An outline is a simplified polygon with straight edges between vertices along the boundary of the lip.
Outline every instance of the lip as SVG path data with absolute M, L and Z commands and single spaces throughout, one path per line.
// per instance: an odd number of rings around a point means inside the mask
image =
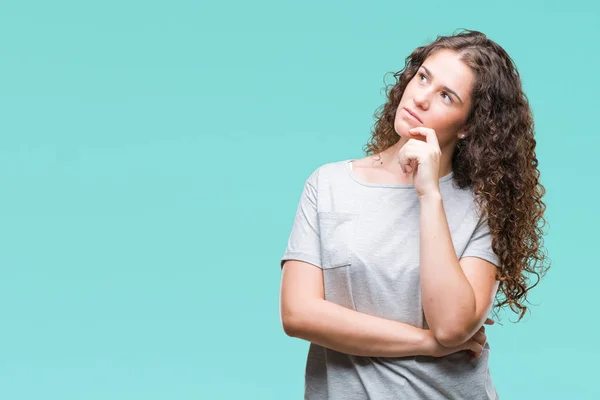
M 423 121 L 411 110 L 405 107 L 403 109 L 410 115 L 415 119 L 421 123 L 423 123 Z

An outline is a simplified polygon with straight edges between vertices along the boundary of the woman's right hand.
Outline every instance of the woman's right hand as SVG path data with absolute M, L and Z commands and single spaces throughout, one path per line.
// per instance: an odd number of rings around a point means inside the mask
M 489 318 L 487 318 L 481 328 L 466 342 L 458 346 L 452 347 L 445 347 L 439 344 L 432 334 L 428 335 L 431 342 L 431 356 L 436 357 L 441 357 L 461 351 L 466 351 L 470 353 L 472 359 L 476 359 L 480 357 L 482 353 L 484 344 L 486 343 L 487 338 L 485 334 L 485 324 L 492 325 L 495 321 Z

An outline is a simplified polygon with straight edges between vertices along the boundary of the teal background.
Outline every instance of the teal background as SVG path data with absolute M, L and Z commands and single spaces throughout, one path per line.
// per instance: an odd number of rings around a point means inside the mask
M 598 281 L 597 153 L 600 143 L 597 123 L 600 88 L 599 7 L 591 1 L 547 2 L 501 2 L 459 1 L 284 2 L 104 1 L 56 1 L 4 1 L 0 3 L 0 365 L 0 399 L 302 399 L 307 342 L 285 336 L 279 321 L 280 258 L 283 254 L 305 178 L 322 163 L 362 157 L 375 109 L 383 103 L 384 74 L 399 70 L 413 49 L 458 28 L 481 30 L 504 47 L 516 62 L 534 112 L 549 227 L 546 242 L 553 265 L 545 279 L 531 292 L 532 312 L 516 325 L 514 313 L 501 313 L 501 323 L 487 329 L 492 351 L 489 369 L 502 399 L 600 399 L 597 382 L 598 322 L 594 312 Z

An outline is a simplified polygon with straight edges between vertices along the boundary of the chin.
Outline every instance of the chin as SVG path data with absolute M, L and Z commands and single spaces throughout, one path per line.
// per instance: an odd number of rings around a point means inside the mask
M 408 139 L 412 137 L 413 136 L 408 133 L 408 129 L 411 129 L 404 126 L 400 126 L 402 127 L 395 127 L 395 131 L 397 134 L 399 138 L 404 138 Z
M 397 123 L 399 122 L 395 122 L 394 126 L 394 130 L 397 134 L 399 136 L 403 137 L 408 136 L 408 128 L 401 123 L 403 122 Z

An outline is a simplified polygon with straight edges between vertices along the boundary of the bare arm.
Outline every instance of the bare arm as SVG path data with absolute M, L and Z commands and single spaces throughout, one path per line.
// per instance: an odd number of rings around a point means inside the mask
M 495 275 L 496 267 L 488 261 L 474 257 L 466 257 L 458 261 L 451 237 L 441 195 L 437 193 L 420 196 L 421 212 L 420 237 L 420 278 L 423 308 L 428 325 L 437 341 L 444 346 L 455 346 L 463 343 L 481 327 L 490 311 L 497 286 Z
M 284 264 L 281 288 L 281 317 L 284 330 L 288 335 L 309 341 L 330 349 L 352 355 L 382 357 L 402 357 L 418 355 L 433 355 L 439 345 L 429 330 L 420 329 L 411 325 L 358 312 L 324 300 L 323 273 L 321 269 L 311 264 L 302 261 L 290 260 Z

